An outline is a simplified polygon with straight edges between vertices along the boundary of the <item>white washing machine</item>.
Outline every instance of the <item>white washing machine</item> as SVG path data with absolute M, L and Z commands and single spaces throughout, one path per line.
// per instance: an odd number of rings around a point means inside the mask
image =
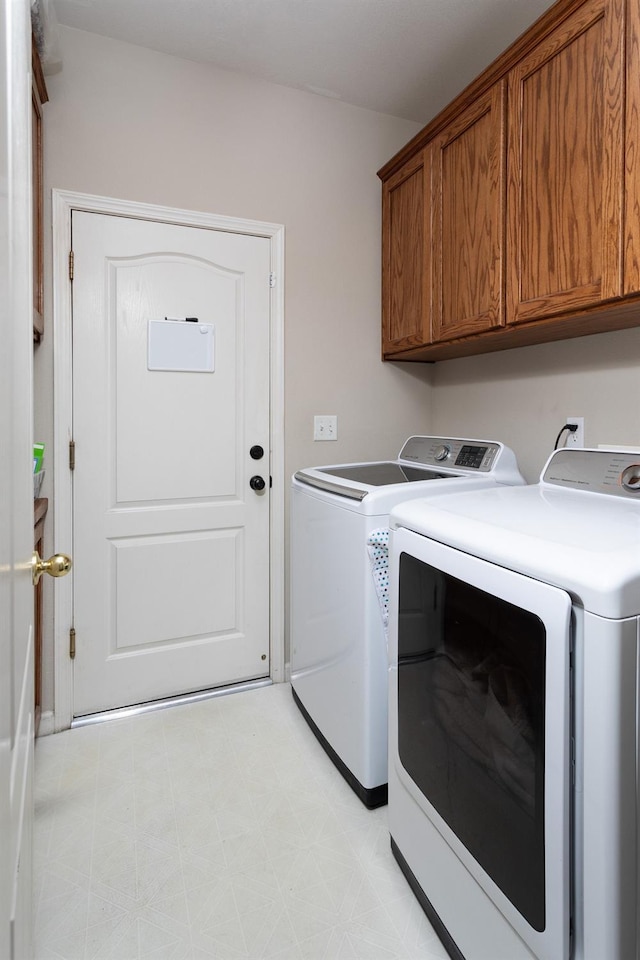
M 640 454 L 575 448 L 559 450 L 549 458 L 538 485 L 491 489 L 399 505 L 391 514 L 389 825 L 395 856 L 453 959 L 480 960 L 637 960 L 639 953 L 639 806 Z
M 399 502 L 420 496 L 431 499 L 448 491 L 523 483 L 513 452 L 498 442 L 418 436 L 407 439 L 396 461 L 335 465 L 301 470 L 293 476 L 291 498 L 291 682 L 294 699 L 328 754 L 364 803 L 371 808 L 387 802 L 387 684 L 388 658 L 385 634 L 366 543 L 373 530 L 387 530 L 389 511 Z

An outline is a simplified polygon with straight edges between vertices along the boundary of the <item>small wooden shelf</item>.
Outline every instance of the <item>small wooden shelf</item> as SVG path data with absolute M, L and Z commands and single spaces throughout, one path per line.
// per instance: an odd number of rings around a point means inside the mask
M 44 519 L 48 509 L 48 498 L 39 498 L 34 500 L 34 526 Z
M 42 106 L 49 100 L 40 59 L 32 37 L 32 178 L 33 200 L 33 338 L 35 343 L 39 343 L 44 333 L 44 246 L 43 206 L 44 202 L 43 191 L 43 151 Z

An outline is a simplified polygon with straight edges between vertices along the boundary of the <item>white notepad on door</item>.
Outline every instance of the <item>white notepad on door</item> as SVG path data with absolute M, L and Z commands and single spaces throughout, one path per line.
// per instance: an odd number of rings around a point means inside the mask
M 214 328 L 213 324 L 184 320 L 162 319 L 164 320 L 150 320 L 148 326 L 148 359 L 147 366 L 150 371 L 209 372 L 214 372 Z

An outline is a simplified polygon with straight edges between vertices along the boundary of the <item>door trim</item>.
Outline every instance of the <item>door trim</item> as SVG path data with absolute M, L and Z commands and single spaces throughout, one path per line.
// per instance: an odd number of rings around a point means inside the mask
M 72 388 L 72 301 L 68 262 L 71 245 L 71 215 L 74 210 L 189 226 L 266 238 L 270 240 L 271 270 L 276 282 L 270 291 L 270 390 L 271 474 L 273 481 L 270 499 L 270 677 L 275 683 L 285 680 L 284 645 L 284 266 L 284 225 L 229 217 L 54 189 L 52 194 L 53 260 L 53 344 L 54 366 L 53 405 L 54 436 L 53 453 L 55 485 L 53 511 L 56 542 L 62 544 L 60 550 L 71 550 L 73 527 L 72 479 L 68 463 L 68 445 L 71 438 L 73 405 Z M 72 625 L 73 603 L 73 575 L 57 584 L 54 602 L 54 706 L 53 727 L 55 731 L 69 729 L 73 716 L 73 674 L 69 651 L 69 631 Z

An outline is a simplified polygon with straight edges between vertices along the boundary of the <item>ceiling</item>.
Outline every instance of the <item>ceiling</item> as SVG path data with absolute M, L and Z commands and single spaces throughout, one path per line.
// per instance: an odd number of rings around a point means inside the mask
M 425 124 L 551 5 L 551 0 L 54 0 L 59 23 L 195 61 L 209 62 L 224 68 Z

